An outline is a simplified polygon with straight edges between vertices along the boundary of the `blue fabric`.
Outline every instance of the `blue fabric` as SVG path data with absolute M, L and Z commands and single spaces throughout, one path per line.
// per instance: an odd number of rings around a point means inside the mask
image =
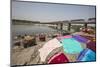
M 91 50 L 87 48 L 88 49 L 84 49 L 80 54 L 81 55 L 79 55 L 77 60 L 80 61 L 95 61 L 96 60 L 96 56 L 95 52 L 94 52 Z
M 65 52 L 67 53 L 74 54 L 79 53 L 84 49 L 81 47 L 81 43 L 80 43 L 76 40 L 73 38 L 65 38 L 67 39 L 62 39 L 61 42 L 63 46 Z

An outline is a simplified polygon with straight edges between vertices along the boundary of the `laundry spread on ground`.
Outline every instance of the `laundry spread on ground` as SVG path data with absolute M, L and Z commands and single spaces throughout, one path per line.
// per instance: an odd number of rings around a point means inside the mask
M 65 63 L 69 62 L 68 58 L 63 54 L 65 53 L 57 53 L 59 54 L 55 54 L 53 57 L 52 56 L 48 62 L 49 64 L 53 64 L 51 63 L 56 64 L 61 63 Z
M 72 37 L 76 39 L 76 40 L 80 42 L 87 43 L 88 41 L 89 40 L 79 35 L 73 35 Z
M 44 45 L 41 49 L 39 49 L 41 60 L 41 61 L 45 61 L 45 60 L 48 55 L 52 50 L 62 46 L 62 44 L 60 44 L 60 42 L 55 38 L 46 43 Z
M 62 36 L 56 37 L 53 39 L 44 44 L 44 46 L 40 49 L 39 49 L 41 61 L 45 61 L 48 55 L 51 54 L 53 55 L 48 59 L 50 60 L 46 61 L 47 63 L 51 64 L 62 63 L 67 62 L 65 63 L 70 62 L 85 61 L 94 61 L 95 59 L 95 46 L 94 48 L 95 44 L 96 43 L 91 44 L 92 42 L 90 39 L 84 37 L 79 35 L 64 35 L 66 36 Z M 56 49 L 60 47 L 63 47 L 63 50 L 58 52 L 55 52 L 55 48 Z M 89 42 L 88 43 L 89 40 L 91 41 Z
M 73 38 L 65 38 L 67 39 L 63 39 L 62 38 L 61 43 L 63 46 L 65 52 L 71 54 L 79 53 L 84 49 L 81 47 L 81 43 L 80 43 L 76 40 Z
M 96 56 L 95 52 L 94 52 L 90 49 L 84 49 L 80 54 L 77 60 L 80 61 L 96 61 Z

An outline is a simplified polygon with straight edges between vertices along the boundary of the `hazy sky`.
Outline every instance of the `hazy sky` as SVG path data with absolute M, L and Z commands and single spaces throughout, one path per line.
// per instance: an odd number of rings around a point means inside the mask
M 57 21 L 67 20 L 80 19 L 86 19 L 90 18 L 95 17 L 95 6 L 87 6 L 73 5 L 69 5 L 55 4 L 38 3 L 26 2 L 17 2 L 13 1 L 12 4 L 12 18 L 15 19 L 20 19 L 25 20 L 23 19 L 27 20 L 38 21 L 44 22 Z

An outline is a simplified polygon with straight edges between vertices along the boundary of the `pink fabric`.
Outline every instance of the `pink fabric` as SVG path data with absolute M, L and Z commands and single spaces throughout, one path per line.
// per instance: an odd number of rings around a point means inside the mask
M 68 35 L 64 36 L 57 37 L 58 41 L 59 40 L 66 38 L 72 38 L 72 36 L 71 35 Z
M 72 38 L 72 36 L 70 35 L 67 35 L 62 37 L 66 38 Z
M 57 64 L 62 63 L 69 62 L 68 58 L 62 53 L 59 53 L 57 54 L 50 58 L 51 59 L 47 62 L 50 64 Z

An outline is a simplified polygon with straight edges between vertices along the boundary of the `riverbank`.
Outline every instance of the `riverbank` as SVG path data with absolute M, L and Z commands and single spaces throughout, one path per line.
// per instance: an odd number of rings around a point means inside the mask
M 37 45 L 34 45 L 30 47 L 24 48 L 21 46 L 13 46 L 11 55 L 11 59 L 12 63 L 10 64 L 15 65 L 23 65 L 36 64 L 42 64 L 44 63 L 40 61 L 39 51 L 40 47 L 41 49 L 43 45 L 47 42 L 53 38 L 47 38 L 46 36 L 46 41 L 40 41 L 38 37 L 37 36 L 36 41 Z

